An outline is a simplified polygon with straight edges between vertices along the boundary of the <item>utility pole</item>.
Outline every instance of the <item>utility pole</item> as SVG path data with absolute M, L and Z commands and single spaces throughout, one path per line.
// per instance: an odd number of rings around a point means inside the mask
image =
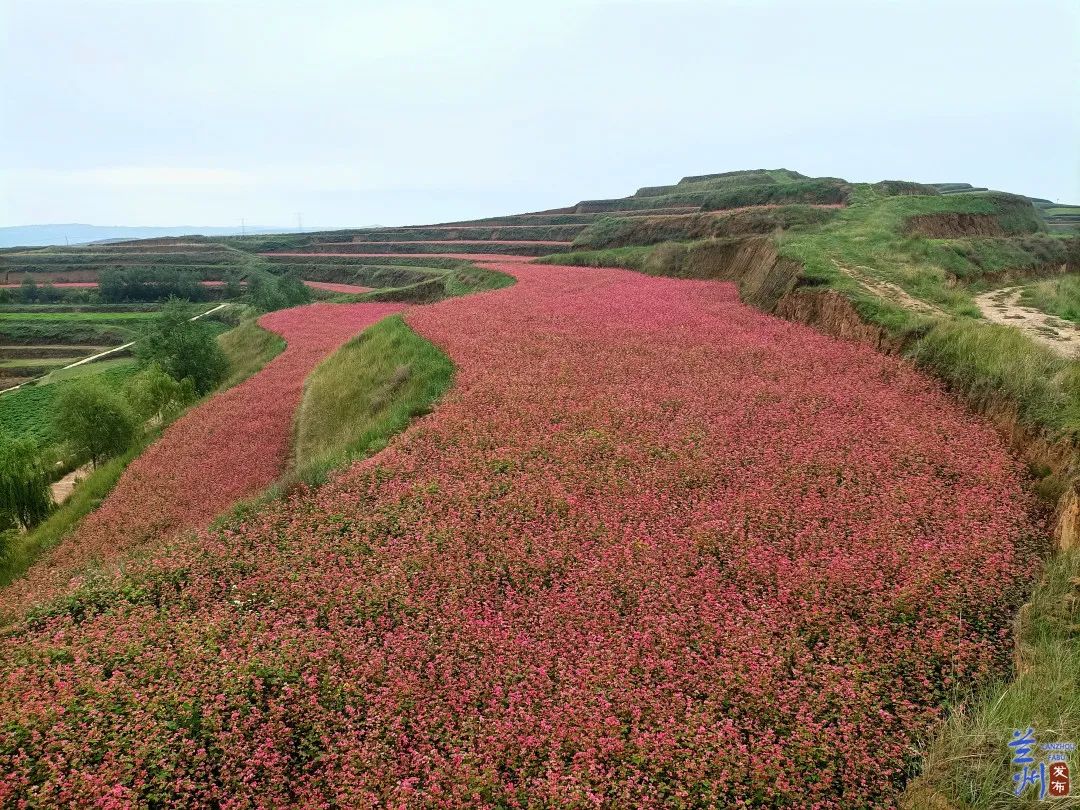
M 241 233 L 242 237 L 245 236 L 245 220 L 243 217 L 241 220 Z
M 302 219 L 302 215 L 299 211 L 297 214 L 298 231 L 302 233 L 303 231 Z

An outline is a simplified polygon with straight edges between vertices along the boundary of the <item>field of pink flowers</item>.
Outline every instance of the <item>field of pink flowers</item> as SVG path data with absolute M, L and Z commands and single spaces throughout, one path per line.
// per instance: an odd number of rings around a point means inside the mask
M 412 309 L 409 324 L 446 349 L 459 368 L 453 391 L 437 410 L 373 458 L 356 464 L 315 492 L 301 492 L 130 566 L 124 580 L 54 603 L 0 641 L 0 805 L 155 807 L 891 807 L 918 735 L 937 719 L 951 690 L 1003 672 L 1010 648 L 1009 625 L 1045 543 L 1037 513 L 998 437 L 905 363 L 755 312 L 739 303 L 732 285 L 517 263 L 498 266 L 518 277 L 515 287 Z
M 28 576 L 0 594 L 0 611 L 5 612 L 52 595 L 92 561 L 113 562 L 153 538 L 204 525 L 234 503 L 264 490 L 283 472 L 291 440 L 293 416 L 300 401 L 304 380 L 315 366 L 341 344 L 380 319 L 401 309 L 399 305 L 371 304 L 334 305 L 317 304 L 269 313 L 258 320 L 261 326 L 284 337 L 287 348 L 250 379 L 191 410 L 166 429 L 165 433 L 125 470 L 113 491 L 76 531 L 29 571 Z

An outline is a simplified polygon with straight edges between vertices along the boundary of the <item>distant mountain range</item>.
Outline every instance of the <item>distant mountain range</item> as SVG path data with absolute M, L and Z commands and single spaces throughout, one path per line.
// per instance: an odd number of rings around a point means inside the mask
M 49 224 L 0 227 L 0 247 L 58 245 L 84 243 L 103 240 L 151 238 L 156 237 L 192 235 L 223 236 L 241 234 L 241 227 L 188 226 L 148 227 L 134 226 L 103 226 L 73 223 L 75 224 Z M 296 228 L 245 227 L 244 234 L 292 232 Z

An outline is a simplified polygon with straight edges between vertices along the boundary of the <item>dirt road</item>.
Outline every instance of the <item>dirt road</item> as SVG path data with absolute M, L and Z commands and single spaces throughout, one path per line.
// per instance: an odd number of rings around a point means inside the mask
M 1080 326 L 1019 303 L 1023 287 L 1015 286 L 996 290 L 977 296 L 975 300 L 984 317 L 991 322 L 1014 327 L 1025 333 L 1035 340 L 1066 356 L 1080 356 Z

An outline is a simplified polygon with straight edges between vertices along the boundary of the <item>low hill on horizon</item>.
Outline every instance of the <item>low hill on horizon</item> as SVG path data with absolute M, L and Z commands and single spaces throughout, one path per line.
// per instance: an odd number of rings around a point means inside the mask
M 66 243 L 77 244 L 98 241 L 124 239 L 139 239 L 187 235 L 226 236 L 241 234 L 241 227 L 203 226 L 186 225 L 178 226 L 106 226 L 77 223 L 60 223 L 56 224 L 38 224 L 19 226 L 0 226 L 0 247 L 61 245 Z M 245 227 L 244 233 L 279 233 L 296 230 L 285 227 Z

